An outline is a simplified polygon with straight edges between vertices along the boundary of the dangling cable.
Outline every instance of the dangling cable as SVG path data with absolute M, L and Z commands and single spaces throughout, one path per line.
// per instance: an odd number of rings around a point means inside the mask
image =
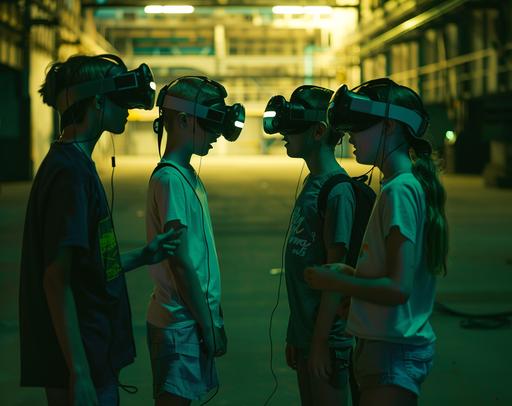
M 279 384 L 277 377 L 273 368 L 273 351 L 272 328 L 272 324 L 274 315 L 279 305 L 280 299 L 280 294 L 282 283 L 282 276 L 285 271 L 285 250 L 293 218 L 294 210 L 292 210 L 289 219 L 285 237 L 283 242 L 281 254 L 281 271 L 279 274 L 279 279 L 278 286 L 276 303 L 271 313 L 269 324 L 269 330 L 268 330 L 270 345 L 270 369 L 274 382 L 274 386 L 272 391 L 265 401 L 264 406 L 268 405 L 270 401 L 277 391 Z M 294 199 L 294 206 L 297 199 L 300 182 L 305 165 L 304 161 L 302 166 L 297 183 Z
M 111 172 L 111 204 L 110 204 L 112 221 L 113 223 L 114 202 L 114 173 L 116 165 L 115 155 L 116 155 L 115 149 L 115 145 L 113 135 L 114 134 L 110 133 L 113 152 L 113 154 L 111 158 L 112 171 Z

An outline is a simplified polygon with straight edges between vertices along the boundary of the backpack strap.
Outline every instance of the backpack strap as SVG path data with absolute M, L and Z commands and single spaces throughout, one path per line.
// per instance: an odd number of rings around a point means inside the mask
M 328 197 L 334 187 L 340 183 L 349 182 L 352 180 L 349 176 L 342 173 L 334 175 L 327 179 L 322 186 L 319 193 L 317 203 L 317 210 L 320 215 L 322 222 L 325 218 L 325 214 L 327 206 Z
M 375 202 L 376 196 L 375 192 L 359 178 L 352 178 L 344 174 L 336 174 L 331 177 L 323 184 L 319 193 L 317 204 L 318 212 L 322 222 L 322 228 L 325 219 L 328 197 L 333 188 L 340 183 L 346 182 L 350 183 L 354 192 L 355 200 L 355 209 L 349 246 L 347 252 L 345 263 L 353 267 L 356 266 L 359 255 L 362 242 L 369 218 Z

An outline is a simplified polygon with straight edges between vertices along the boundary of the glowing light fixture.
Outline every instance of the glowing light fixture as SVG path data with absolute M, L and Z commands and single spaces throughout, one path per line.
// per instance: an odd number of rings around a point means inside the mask
M 302 14 L 304 13 L 303 8 L 302 6 L 274 6 L 271 11 L 275 14 Z
M 328 6 L 305 6 L 304 8 L 303 6 L 304 12 L 304 14 L 312 14 L 316 15 L 323 14 L 330 14 L 332 11 L 332 7 Z
M 455 132 L 450 130 L 448 131 L 446 131 L 445 136 L 446 139 L 449 144 L 453 144 L 456 142 L 457 136 Z
M 148 14 L 189 14 L 194 12 L 194 7 L 189 5 L 149 5 L 144 7 L 144 12 Z
M 332 11 L 332 7 L 328 6 L 274 6 L 271 11 L 275 14 L 289 14 L 287 15 L 296 14 L 307 14 L 311 15 L 330 14 Z

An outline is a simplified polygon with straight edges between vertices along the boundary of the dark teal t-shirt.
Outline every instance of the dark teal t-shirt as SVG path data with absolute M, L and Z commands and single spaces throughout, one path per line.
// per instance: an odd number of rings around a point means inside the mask
M 60 247 L 72 247 L 74 251 L 70 282 L 75 302 L 80 332 L 92 379 L 96 387 L 102 387 L 115 381 L 114 372 L 133 362 L 135 352 L 126 282 L 121 266 L 118 246 L 104 190 L 93 163 L 75 144 L 54 143 L 43 161 L 33 182 L 26 213 L 21 262 L 19 309 L 20 329 L 21 386 L 68 387 L 69 373 L 53 325 L 43 285 L 45 270 L 54 261 Z
M 341 168 L 337 171 L 321 175 L 309 175 L 305 180 L 303 188 L 296 201 L 293 211 L 291 224 L 287 239 L 285 254 L 285 273 L 290 311 L 287 333 L 287 343 L 307 351 L 310 345 L 321 297 L 321 291 L 310 288 L 305 281 L 303 275 L 305 267 L 327 263 L 327 248 L 336 244 L 344 244 L 349 246 L 355 207 L 355 197 L 350 183 L 340 183 L 333 188 L 328 197 L 325 219 L 323 223 L 317 209 L 318 195 L 323 184 L 333 175 L 346 172 Z M 352 345 L 352 338 L 344 334 L 346 322 L 336 317 L 329 336 L 329 343 L 332 348 L 346 347 Z

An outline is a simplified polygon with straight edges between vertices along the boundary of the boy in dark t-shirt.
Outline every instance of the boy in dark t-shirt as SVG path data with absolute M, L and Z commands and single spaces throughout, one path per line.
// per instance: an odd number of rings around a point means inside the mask
M 140 107 L 152 108 L 154 94 L 149 81 L 151 74 L 146 65 L 128 72 L 122 60 L 113 55 L 87 56 L 70 57 L 66 62 L 53 64 L 40 91 L 44 102 L 57 109 L 61 117 L 62 136 L 52 144 L 34 179 L 27 208 L 22 246 L 19 305 L 20 313 L 21 386 L 45 387 L 49 405 L 114 405 L 118 404 L 117 375 L 121 368 L 133 362 L 135 355 L 130 310 L 124 273 L 145 264 L 159 262 L 173 254 L 179 241 L 175 230 L 159 235 L 146 246 L 120 255 L 106 195 L 91 157 L 94 147 L 103 132 L 123 133 L 129 108 Z M 139 79 L 133 82 L 139 96 L 116 91 L 116 79 L 129 79 L 135 75 Z M 142 98 L 147 95 L 150 103 Z

